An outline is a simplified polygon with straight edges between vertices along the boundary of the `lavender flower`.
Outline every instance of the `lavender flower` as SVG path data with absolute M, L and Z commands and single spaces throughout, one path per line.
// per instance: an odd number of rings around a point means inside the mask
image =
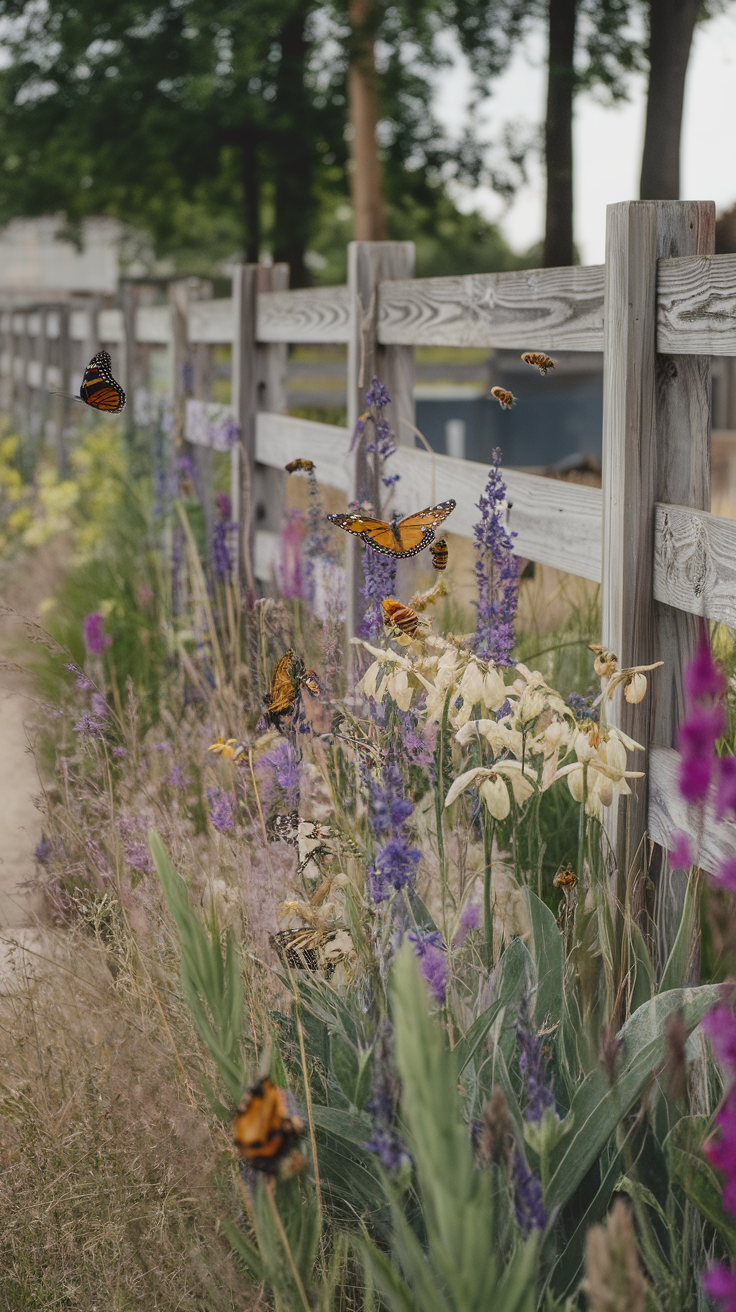
M 548 1053 L 544 1039 L 536 1031 L 530 1014 L 528 994 L 525 992 L 522 998 L 516 1026 L 516 1039 L 519 1056 L 519 1067 L 527 1098 L 527 1106 L 524 1112 L 524 1119 L 530 1122 L 540 1122 L 546 1109 L 555 1105 L 554 1095 L 547 1082 Z
M 109 707 L 104 697 L 99 692 L 93 692 L 91 699 L 92 713 L 100 720 L 105 719 L 109 713 Z
M 713 659 L 708 641 L 704 635 L 693 659 L 686 668 L 684 679 L 686 693 L 687 713 L 678 733 L 678 745 L 681 757 L 678 778 L 680 794 L 688 804 L 704 804 L 715 768 L 715 746 L 724 729 L 725 719 L 720 696 L 724 685 L 722 673 Z
M 295 809 L 298 804 L 301 776 L 301 761 L 295 749 L 287 739 L 282 739 L 272 750 L 262 755 L 257 762 L 256 771 L 261 787 L 261 799 L 268 809 L 272 800 L 275 787 L 283 792 L 285 801 L 289 809 Z
M 694 856 L 691 843 L 687 834 L 677 829 L 671 836 L 668 854 L 670 866 L 675 869 L 689 869 L 694 862 Z
M 231 504 L 231 500 L 227 493 L 221 492 L 215 496 L 215 502 L 222 521 L 227 522 L 231 520 L 232 513 Z
M 365 547 L 363 558 L 364 584 L 360 591 L 367 603 L 361 630 L 362 635 L 369 639 L 375 639 L 383 631 L 384 615 L 381 603 L 386 598 L 392 596 L 395 590 L 396 574 L 396 562 L 390 557 L 374 551 L 370 546 Z
M 287 599 L 294 598 L 306 601 L 304 575 L 302 561 L 302 551 L 305 534 L 304 517 L 299 509 L 288 510 L 280 535 L 278 575 L 279 586 L 282 598 Z
M 478 928 L 479 923 L 480 913 L 478 906 L 468 901 L 463 908 L 460 917 L 460 921 L 458 931 L 453 942 L 453 947 L 457 948 L 461 946 L 469 932 Z
M 228 540 L 235 526 L 220 519 L 215 524 L 213 530 L 210 551 L 210 562 L 214 576 L 219 582 L 229 579 L 232 569 L 232 562 Z
M 481 658 L 508 665 L 515 640 L 514 623 L 518 601 L 519 561 L 514 557 L 512 549 L 515 533 L 509 533 L 502 522 L 501 505 L 506 500 L 506 488 L 499 470 L 501 453 L 498 448 L 493 451 L 493 463 L 485 490 L 479 498 L 480 521 L 474 527 L 475 548 L 478 554 L 475 571 L 478 587 L 477 622 L 474 646 Z
M 49 857 L 53 850 L 53 844 L 43 836 L 37 845 L 34 852 L 34 857 L 36 861 L 43 865 L 47 863 Z
M 127 758 L 128 752 L 126 748 L 122 746 L 113 746 L 112 753 L 114 757 L 122 759 Z
M 155 868 L 154 864 L 147 846 L 144 842 L 137 841 L 130 844 L 125 848 L 123 853 L 126 863 L 134 869 L 143 873 L 153 873 Z
M 386 840 L 376 847 L 374 860 L 367 872 L 370 892 L 377 903 L 388 899 L 391 890 L 413 889 L 415 872 L 421 853 L 409 845 L 406 824 L 413 812 L 412 804 L 404 797 L 400 771 L 396 763 L 390 760 L 384 766 L 381 782 L 372 781 L 370 787 L 369 822 L 374 838 Z
M 392 1178 L 411 1165 L 411 1158 L 400 1138 L 395 1126 L 396 1109 L 399 1095 L 399 1083 L 393 1063 L 393 1030 L 389 1021 L 383 1020 L 374 1051 L 374 1058 L 371 1097 L 364 1108 L 372 1116 L 372 1138 L 364 1146 L 366 1150 L 376 1154 L 384 1168 Z
M 542 1189 L 541 1185 L 526 1164 L 521 1154 L 517 1149 L 514 1156 L 513 1175 L 515 1209 L 517 1222 L 525 1239 L 533 1229 L 544 1229 L 547 1222 L 547 1215 L 544 1207 Z
M 94 612 L 85 616 L 83 623 L 83 633 L 85 645 L 88 655 L 93 656 L 101 656 L 112 643 L 112 637 L 104 634 L 104 618 L 100 613 Z
M 445 1001 L 448 976 L 447 958 L 445 945 L 439 931 L 411 931 L 407 936 L 413 946 L 414 955 L 419 958 L 420 968 L 433 999 L 441 1004 Z
M 88 712 L 85 712 L 74 726 L 74 731 L 84 737 L 100 739 L 104 737 L 104 733 L 105 725 Z
M 182 788 L 186 786 L 186 782 L 181 770 L 178 766 L 174 765 L 165 780 L 168 785 L 175 788 Z
M 220 832 L 229 832 L 234 828 L 236 817 L 236 799 L 234 794 L 218 788 L 208 789 L 206 795 L 209 806 L 209 817 L 211 825 Z
M 571 709 L 576 720 L 581 723 L 587 720 L 597 723 L 599 719 L 599 713 L 598 708 L 593 705 L 594 697 L 583 695 L 576 692 L 569 694 L 566 700 L 566 705 Z

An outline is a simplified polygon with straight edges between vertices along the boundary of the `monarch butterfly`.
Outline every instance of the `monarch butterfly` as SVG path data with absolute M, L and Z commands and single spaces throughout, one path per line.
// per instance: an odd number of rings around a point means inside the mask
M 290 1175 L 302 1168 L 304 1158 L 295 1150 L 304 1129 L 303 1120 L 289 1112 L 286 1091 L 274 1085 L 269 1076 L 264 1076 L 248 1092 L 233 1121 L 233 1136 L 241 1156 L 255 1170 L 271 1175 Z
M 298 699 L 301 687 L 306 687 L 312 696 L 319 696 L 321 691 L 318 679 L 314 671 L 310 669 L 305 669 L 303 662 L 289 649 L 278 661 L 272 672 L 270 690 L 265 699 L 266 709 L 266 720 L 278 728 L 282 719 L 292 713 Z
M 302 458 L 297 458 L 286 464 L 285 469 L 287 473 L 300 472 L 312 472 L 315 467 L 314 462 L 310 460 Z
M 430 545 L 429 549 L 432 557 L 432 564 L 434 569 L 440 571 L 446 568 L 448 561 L 448 544 L 444 537 Z
M 457 505 L 455 499 L 450 499 L 391 523 L 372 518 L 361 511 L 327 515 L 326 519 L 347 531 L 357 535 L 377 552 L 399 559 L 410 557 L 418 553 L 435 540 L 434 528 L 447 518 Z
M 497 386 L 490 389 L 490 396 L 497 400 L 503 409 L 510 409 L 516 403 L 516 399 L 511 392 Z
M 111 358 L 107 351 L 102 350 L 96 354 L 85 369 L 80 390 L 80 399 L 95 409 L 108 413 L 119 413 L 127 403 L 125 393 L 112 375 Z
M 554 361 L 544 354 L 537 352 L 526 352 L 521 355 L 522 362 L 537 367 L 542 375 L 546 375 L 547 371 L 555 367 Z
M 387 598 L 382 601 L 386 624 L 396 628 L 410 637 L 415 637 L 419 621 L 416 613 L 411 608 L 392 598 Z

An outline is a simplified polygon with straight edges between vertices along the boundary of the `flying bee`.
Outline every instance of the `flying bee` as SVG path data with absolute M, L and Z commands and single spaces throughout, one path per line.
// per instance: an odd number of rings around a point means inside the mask
M 554 361 L 544 354 L 539 352 L 526 352 L 521 355 L 522 362 L 537 367 L 542 375 L 546 375 L 548 370 L 555 367 Z
M 516 399 L 511 392 L 497 386 L 490 389 L 490 396 L 497 400 L 503 409 L 510 409 L 516 403 Z
M 392 598 L 382 600 L 382 604 L 386 623 L 398 629 L 409 637 L 415 637 L 419 621 L 417 615 L 411 608 Z
M 553 886 L 562 889 L 566 891 L 576 885 L 577 881 L 577 877 L 571 869 L 567 868 L 558 872 L 553 881 Z
M 448 545 L 445 538 L 441 538 L 431 545 L 429 549 L 432 557 L 432 564 L 434 569 L 439 571 L 443 570 L 447 567 L 448 559 Z
M 288 463 L 285 467 L 286 472 L 290 473 L 299 472 L 303 472 L 308 473 L 313 471 L 315 467 L 314 462 L 304 458 L 296 458 Z
M 321 688 L 316 673 L 311 669 L 307 669 L 300 680 L 300 685 L 306 688 L 311 695 L 316 697 L 321 695 Z

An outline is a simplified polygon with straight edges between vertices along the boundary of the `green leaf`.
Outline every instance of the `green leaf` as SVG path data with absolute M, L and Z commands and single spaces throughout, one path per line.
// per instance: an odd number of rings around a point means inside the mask
M 521 997 L 527 978 L 533 974 L 533 962 L 528 950 L 520 938 L 514 938 L 502 956 L 496 970 L 497 978 L 496 984 L 497 994 L 496 1000 L 476 1019 L 453 1050 L 460 1075 L 485 1039 L 501 1011 Z
M 720 997 L 718 985 L 707 985 L 699 988 L 671 990 L 652 999 L 639 1008 L 616 1036 L 624 1042 L 619 1070 L 612 1088 L 602 1070 L 595 1070 L 585 1078 L 572 1099 L 570 1110 L 575 1114 L 573 1133 L 552 1156 L 550 1182 L 544 1197 L 548 1210 L 564 1206 L 577 1188 L 589 1168 L 597 1159 L 616 1127 L 642 1094 L 651 1075 L 664 1058 L 664 1025 L 670 1015 L 680 1010 L 686 1030 L 690 1033 Z
M 660 988 L 661 992 L 673 988 L 679 988 L 683 986 L 692 956 L 697 914 L 697 886 L 695 873 L 691 871 L 687 884 L 678 931 L 663 972 Z
M 664 1149 L 669 1161 L 672 1174 L 689 1200 L 701 1215 L 716 1231 L 727 1249 L 732 1262 L 736 1259 L 736 1220 L 724 1209 L 721 1184 L 715 1172 L 702 1153 L 702 1144 L 711 1127 L 711 1120 L 707 1117 L 684 1116 L 680 1119 L 668 1134 L 664 1142 Z
M 549 1017 L 555 1023 L 561 1018 L 563 993 L 563 945 L 561 932 L 551 911 L 527 885 L 522 892 L 531 927 L 532 941 L 531 949 L 536 967 L 537 979 L 537 991 L 535 1009 L 535 1022 L 541 1028 Z
M 241 1045 L 244 1020 L 244 998 L 239 947 L 230 929 L 226 937 L 224 958 L 216 926 L 208 933 L 191 905 L 188 889 L 171 862 L 156 829 L 150 829 L 149 845 L 169 909 L 179 931 L 181 944 L 180 967 L 182 989 L 200 1038 L 208 1048 L 217 1065 L 221 1077 L 234 1103 L 239 1102 L 245 1083 L 245 1068 Z
M 358 1110 L 362 1110 L 370 1091 L 373 1053 L 356 1047 L 338 1033 L 333 1033 L 331 1040 L 331 1069 L 348 1101 Z

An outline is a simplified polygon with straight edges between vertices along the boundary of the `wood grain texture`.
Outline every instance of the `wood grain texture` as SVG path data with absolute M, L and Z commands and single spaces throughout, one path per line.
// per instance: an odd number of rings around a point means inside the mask
M 653 590 L 655 600 L 688 613 L 736 627 L 736 521 L 686 507 L 658 504 L 656 508 Z
M 389 344 L 517 348 L 521 350 L 569 349 L 599 351 L 603 349 L 604 266 L 577 267 L 401 281 L 378 288 L 378 336 L 380 343 Z
M 712 796 L 706 806 L 705 821 L 700 829 L 695 823 L 691 811 L 678 795 L 677 778 L 680 756 L 674 749 L 660 746 L 652 746 L 648 761 L 649 787 L 648 827 L 651 838 L 665 848 L 671 846 L 673 834 L 677 829 L 687 833 L 695 844 L 700 867 L 712 874 L 724 858 L 736 856 L 736 824 L 732 821 L 716 821 Z
M 513 544 L 517 555 L 599 582 L 601 577 L 601 492 L 597 489 L 512 471 L 505 471 L 510 505 L 508 523 L 518 535 Z M 401 475 L 398 495 L 405 513 L 451 496 L 458 502 L 447 524 L 448 531 L 470 538 L 478 518 L 477 502 L 488 478 L 488 467 L 479 463 L 449 458 L 402 446 L 392 458 L 392 468 Z M 306 455 L 315 461 L 317 480 L 349 493 L 351 485 L 350 429 L 280 415 L 260 414 L 257 419 L 257 460 L 282 468 L 289 460 Z
M 287 407 L 286 379 L 288 348 L 284 342 L 259 342 L 255 346 L 257 357 L 258 391 L 257 407 L 260 412 L 283 413 Z M 287 474 L 259 461 L 256 450 L 254 486 L 255 519 L 260 531 L 278 534 L 282 527 L 286 511 L 286 492 Z M 259 268 L 259 291 L 257 303 L 262 295 L 287 295 L 290 272 L 288 264 L 278 263 L 266 268 Z M 258 572 L 258 550 L 256 541 L 256 575 L 261 581 L 271 577 L 271 571 L 267 576 Z
M 415 260 L 414 244 L 410 242 L 350 242 L 348 249 L 349 328 L 347 372 L 347 396 L 348 426 L 352 434 L 359 416 L 365 409 L 365 395 L 375 374 L 386 387 L 392 400 L 385 414 L 400 442 L 409 440 L 413 446 L 414 400 L 414 368 L 413 347 L 404 346 L 380 346 L 377 336 L 378 306 L 378 287 L 381 280 L 406 279 L 413 275 Z M 374 440 L 370 424 L 356 444 L 353 459 L 353 479 L 350 500 L 371 501 L 377 513 L 390 513 L 391 506 L 381 482 L 378 461 L 365 449 Z M 360 592 L 363 581 L 361 560 L 357 542 L 349 542 L 346 557 L 347 601 L 346 623 L 348 635 L 358 634 L 366 600 Z
M 674 258 L 664 258 L 659 261 L 657 285 L 657 350 L 668 353 L 736 356 L 736 255 L 717 255 L 699 252 Z
M 257 337 L 260 342 L 306 343 L 348 343 L 350 330 L 350 302 L 348 286 L 336 286 L 261 293 L 258 298 L 257 311 Z
M 217 344 L 231 344 L 234 339 L 234 310 L 233 299 L 229 297 L 199 301 L 190 306 L 188 326 L 188 335 L 190 343 Z

